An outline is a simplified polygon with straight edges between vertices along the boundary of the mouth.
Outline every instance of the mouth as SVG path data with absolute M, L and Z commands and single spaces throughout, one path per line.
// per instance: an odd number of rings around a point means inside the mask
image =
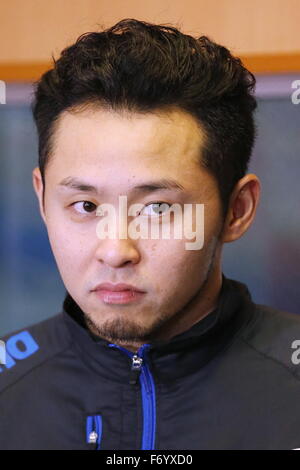
M 140 300 L 144 296 L 146 292 L 141 290 L 134 286 L 127 284 L 120 284 L 102 283 L 93 290 L 98 298 L 106 304 L 128 304 L 136 302 Z

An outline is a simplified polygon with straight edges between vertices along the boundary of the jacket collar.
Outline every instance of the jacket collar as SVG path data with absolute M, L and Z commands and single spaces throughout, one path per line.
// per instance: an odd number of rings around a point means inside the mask
M 251 317 L 251 312 L 253 304 L 248 288 L 245 284 L 227 278 L 222 273 L 222 284 L 216 309 L 186 331 L 174 337 L 170 341 L 152 342 L 147 355 L 148 363 L 156 379 L 162 382 L 169 382 L 194 372 L 208 362 L 229 344 L 239 330 Z M 76 347 L 86 365 L 107 378 L 121 382 L 128 381 L 131 364 L 131 358 L 125 352 L 115 348 L 109 347 L 110 342 L 91 333 L 85 324 L 83 312 L 67 291 L 63 304 L 63 315 L 66 323 L 71 332 Z

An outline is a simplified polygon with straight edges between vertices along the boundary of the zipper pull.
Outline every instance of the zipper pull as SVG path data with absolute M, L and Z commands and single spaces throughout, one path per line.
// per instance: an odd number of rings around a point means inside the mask
M 101 440 L 102 434 L 102 416 L 100 415 L 89 415 L 91 416 L 87 416 L 86 423 L 86 442 L 91 445 L 92 448 L 96 450 L 100 449 Z
M 93 444 L 95 444 L 97 441 L 98 436 L 97 432 L 93 431 L 89 434 L 88 439 L 88 443 Z
M 143 358 L 138 356 L 139 355 L 135 354 L 132 357 L 132 362 L 130 374 L 130 378 L 129 383 L 133 385 L 137 383 L 137 380 L 141 371 L 142 364 L 143 362 Z

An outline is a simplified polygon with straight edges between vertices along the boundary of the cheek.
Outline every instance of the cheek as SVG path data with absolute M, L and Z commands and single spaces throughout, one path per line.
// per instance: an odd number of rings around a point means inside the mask
M 205 245 L 209 245 L 212 239 L 218 236 L 219 232 L 221 228 L 222 220 L 221 206 L 217 198 L 204 206 L 204 241 Z
M 88 247 L 94 246 L 94 244 L 97 239 L 96 228 L 95 224 L 93 225 L 87 221 L 77 222 L 71 219 L 73 218 L 68 211 L 54 203 L 52 204 L 48 204 L 47 209 L 47 229 L 50 243 L 53 251 L 61 256 L 65 255 L 68 256 L 80 256 L 86 249 Z
M 58 224 L 53 225 L 48 225 L 48 231 L 49 241 L 56 261 L 61 271 L 66 271 L 77 268 L 83 263 L 87 255 L 87 249 L 90 245 L 87 239 L 87 234 L 85 233 L 75 232 L 74 228 L 70 227 L 66 227 L 66 225 Z
M 187 250 L 185 247 L 186 240 L 162 240 L 152 244 L 148 248 L 147 267 L 147 271 L 151 273 L 152 281 L 154 281 L 158 288 L 162 289 L 162 286 L 178 286 L 178 283 L 192 282 L 195 280 L 199 279 L 199 273 L 201 273 L 201 268 L 205 263 L 205 253 L 203 249 L 199 250 Z

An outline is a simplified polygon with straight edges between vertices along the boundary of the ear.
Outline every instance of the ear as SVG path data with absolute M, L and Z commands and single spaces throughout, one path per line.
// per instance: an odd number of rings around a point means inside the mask
M 43 194 L 44 188 L 41 174 L 40 170 L 37 166 L 33 171 L 32 174 L 33 182 L 33 186 L 38 199 L 40 212 L 42 218 L 45 224 L 46 224 L 46 219 L 44 205 L 43 198 Z
M 257 207 L 259 201 L 261 184 L 257 176 L 253 174 L 248 174 L 238 181 L 231 195 L 227 214 L 222 233 L 222 242 L 225 243 L 239 239 L 248 229 L 252 222 L 255 216 Z

